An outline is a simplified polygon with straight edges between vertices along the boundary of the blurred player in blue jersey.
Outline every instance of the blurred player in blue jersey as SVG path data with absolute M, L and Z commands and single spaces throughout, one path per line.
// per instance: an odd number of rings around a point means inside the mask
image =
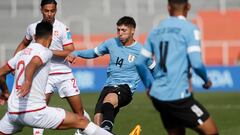
M 190 67 L 194 70 L 197 75 L 201 77 L 204 82 L 203 88 L 209 89 L 213 83 L 208 79 L 206 71 L 201 58 L 201 46 L 200 48 L 201 41 L 199 29 L 186 19 L 187 14 L 190 9 L 190 5 L 187 0 L 168 0 L 168 9 L 170 17 L 164 20 L 155 28 L 151 31 L 143 49 L 141 50 L 141 54 L 136 62 L 138 71 L 147 89 L 152 101 L 154 106 L 160 113 L 162 121 L 169 135 L 185 135 L 185 128 L 191 128 L 200 134 L 209 135 L 218 135 L 218 130 L 213 120 L 205 108 L 195 100 L 191 92 L 189 92 L 189 73 Z M 157 70 L 154 81 L 150 81 L 149 79 L 151 75 L 147 73 L 145 64 L 147 59 L 155 56 L 156 62 L 155 70 Z
M 76 51 L 72 53 L 73 56 L 68 57 L 69 62 L 74 61 L 75 57 L 80 57 L 88 59 L 97 57 L 106 54 L 110 54 L 110 62 L 107 71 L 107 80 L 96 105 L 94 119 L 95 123 L 99 125 L 109 131 L 112 131 L 114 120 L 120 108 L 125 106 L 129 104 L 132 100 L 132 96 L 140 80 L 135 64 L 135 60 L 139 55 L 142 47 L 139 43 L 134 40 L 134 34 L 136 25 L 135 20 L 131 17 L 125 16 L 120 18 L 116 24 L 117 26 L 117 37 L 109 39 L 104 42 L 95 48 L 96 49 Z M 149 68 L 152 69 L 155 63 L 149 60 Z
M 0 105 L 4 105 L 6 102 L 9 96 L 8 88 L 6 82 L 6 77 L 4 76 L 5 77 L 1 76 L 0 79 Z

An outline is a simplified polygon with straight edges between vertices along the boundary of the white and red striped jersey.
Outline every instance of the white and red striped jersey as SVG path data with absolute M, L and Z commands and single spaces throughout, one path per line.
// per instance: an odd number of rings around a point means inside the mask
M 24 49 L 19 52 L 11 59 L 7 63 L 9 67 L 13 70 L 15 70 L 15 74 L 14 83 L 11 94 L 8 100 L 8 112 L 13 114 L 17 114 L 27 112 L 35 111 L 40 109 L 46 107 L 45 94 L 45 88 L 46 86 L 49 73 L 50 65 L 50 61 L 52 57 L 52 51 L 38 43 L 31 43 L 28 47 Z M 35 73 L 33 77 L 32 85 L 30 91 L 27 95 L 23 97 L 19 97 L 16 92 L 22 87 L 20 86 L 24 83 L 25 77 L 25 71 L 27 66 L 33 57 L 38 57 L 42 60 L 41 61 L 43 64 Z
M 64 45 L 65 46 L 72 45 L 73 42 L 71 36 L 70 30 L 61 22 L 55 19 L 53 26 L 53 34 L 52 41 L 50 47 L 51 50 L 63 50 Z M 53 56 L 51 60 L 50 73 L 51 74 L 56 74 L 67 73 L 71 72 L 71 68 L 69 67 L 69 63 L 66 61 L 64 61 L 64 58 Z M 31 42 L 35 42 L 34 38 L 36 26 L 40 21 L 38 21 L 28 26 L 26 35 L 26 39 L 31 40 L 33 41 Z

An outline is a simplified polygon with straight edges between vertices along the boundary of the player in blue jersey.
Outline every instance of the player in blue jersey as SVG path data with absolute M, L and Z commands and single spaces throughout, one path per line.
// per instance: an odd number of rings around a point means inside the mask
M 194 70 L 196 74 L 202 78 L 204 82 L 203 87 L 207 89 L 211 87 L 212 83 L 207 76 L 206 70 L 202 62 L 200 42 L 201 42 L 200 33 L 198 28 L 186 19 L 187 14 L 190 8 L 190 5 L 187 0 L 168 0 L 168 9 L 170 17 L 164 20 L 155 28 L 151 31 L 136 63 L 138 71 L 147 89 L 150 90 L 149 94 L 154 106 L 160 113 L 163 124 L 169 135 L 185 135 L 185 128 L 191 128 L 200 134 L 209 135 L 218 135 L 218 130 L 213 120 L 205 108 L 195 100 L 191 92 L 189 92 L 189 73 L 190 67 Z M 155 67 L 156 73 L 154 81 L 150 81 L 151 75 L 146 72 L 146 67 L 144 64 L 148 58 L 150 58 L 155 55 L 156 65 Z
M 96 105 L 94 119 L 95 123 L 99 125 L 109 131 L 112 131 L 114 120 L 120 108 L 127 105 L 131 102 L 133 94 L 140 80 L 135 64 L 135 59 L 139 56 L 142 45 L 135 41 L 133 36 L 135 31 L 136 23 L 132 17 L 125 16 L 120 18 L 116 24 L 117 26 L 117 37 L 109 39 L 104 42 L 98 46 L 94 49 L 88 50 L 75 51 L 71 54 L 74 56 L 69 56 L 68 59 L 71 63 L 75 57 L 80 57 L 88 59 L 97 57 L 106 54 L 110 54 L 110 60 L 109 65 L 107 71 L 107 80 Z M 149 60 L 149 68 L 152 69 L 155 63 Z

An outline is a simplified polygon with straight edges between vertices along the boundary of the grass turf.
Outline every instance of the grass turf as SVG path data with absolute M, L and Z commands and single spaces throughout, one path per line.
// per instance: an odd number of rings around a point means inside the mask
M 142 128 L 141 135 L 166 135 L 166 132 L 163 127 L 158 113 L 153 107 L 150 101 L 146 96 L 145 93 L 135 93 L 133 100 L 127 107 L 122 108 L 115 121 L 114 130 L 115 135 L 128 135 L 133 128 L 138 124 L 140 124 Z M 215 92 L 211 93 L 196 93 L 195 98 L 207 108 L 210 113 L 217 124 L 221 135 L 235 135 L 240 133 L 240 116 L 239 118 L 240 110 L 240 93 L 230 93 Z M 95 105 L 98 98 L 98 93 L 82 93 L 81 95 L 85 108 L 92 117 Z M 54 106 L 61 107 L 70 111 L 71 110 L 66 100 L 62 100 L 56 95 L 52 97 L 50 106 Z M 45 130 L 45 135 L 73 135 L 75 130 L 56 131 L 54 130 Z M 32 129 L 28 127 L 25 127 L 22 132 L 16 135 L 32 135 Z M 6 106 L 0 106 L 0 117 L 2 117 L 6 110 Z M 197 134 L 190 130 L 187 130 L 187 135 L 194 135 Z

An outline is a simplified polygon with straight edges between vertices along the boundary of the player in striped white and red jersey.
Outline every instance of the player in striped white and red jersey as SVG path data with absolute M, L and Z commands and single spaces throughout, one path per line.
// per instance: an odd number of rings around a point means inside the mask
M 20 51 L 1 68 L 0 69 L 0 78 L 11 72 L 13 70 L 15 70 L 15 74 L 14 83 L 12 91 L 8 100 L 8 111 L 0 121 L 0 135 L 13 134 L 21 131 L 24 126 L 28 126 L 32 127 L 54 129 L 60 129 L 79 128 L 84 130 L 83 132 L 89 135 L 113 135 L 89 121 L 86 117 L 82 117 L 78 115 L 71 112 L 66 111 L 61 108 L 52 107 L 48 107 L 46 103 L 45 88 L 48 80 L 48 76 L 50 67 L 50 62 L 49 62 L 52 57 L 52 51 L 48 49 L 49 45 L 51 44 L 52 38 L 52 24 L 48 22 L 40 22 L 36 27 L 36 32 L 35 36 L 36 42 L 31 44 L 26 48 Z M 1 83 L 4 81 L 0 81 Z
M 74 113 L 76 113 L 80 116 L 82 116 L 84 112 L 87 115 L 83 110 L 83 107 L 80 96 L 79 97 L 80 92 L 77 86 L 76 81 L 69 66 L 68 62 L 64 60 L 67 55 L 74 50 L 73 42 L 71 36 L 70 30 L 61 22 L 56 19 L 55 20 L 55 16 L 57 11 L 57 2 L 54 0 L 42 0 L 41 5 L 42 21 L 46 21 L 52 23 L 53 25 L 53 33 L 52 42 L 49 49 L 53 51 L 53 56 L 51 60 L 49 78 L 48 77 L 48 82 L 46 88 L 46 97 L 47 104 L 50 100 L 50 96 L 55 92 L 58 92 L 60 97 L 62 98 L 66 98 L 68 101 Z M 27 32 L 23 40 L 19 45 L 16 51 L 17 52 L 28 46 L 31 42 L 35 42 L 33 37 L 35 33 L 35 28 L 38 22 L 31 24 L 27 27 Z M 43 130 L 38 129 L 40 130 L 33 131 L 35 135 L 39 135 L 43 134 Z

